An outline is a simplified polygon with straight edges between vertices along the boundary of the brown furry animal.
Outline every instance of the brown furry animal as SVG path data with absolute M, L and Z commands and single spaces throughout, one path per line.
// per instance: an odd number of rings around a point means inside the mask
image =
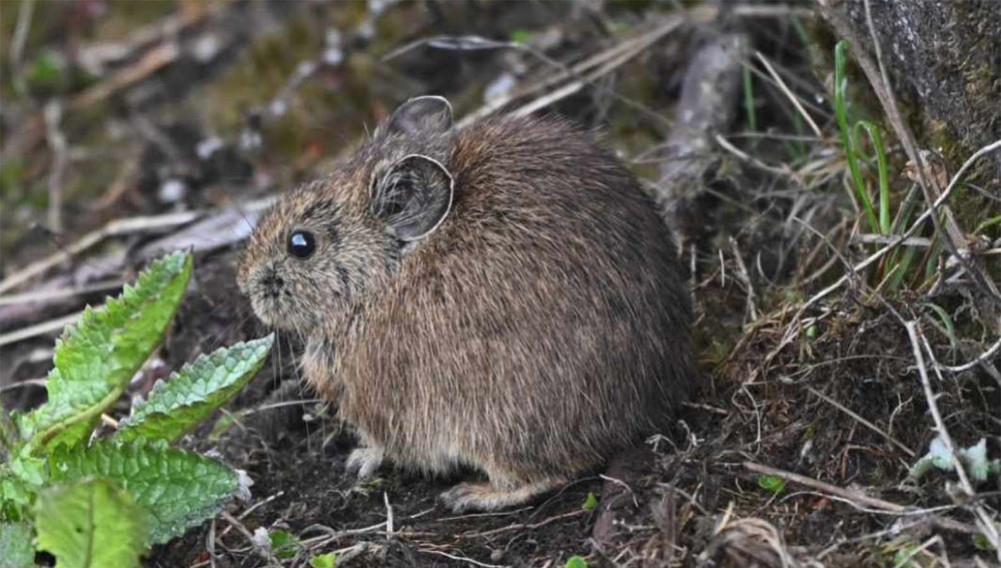
M 670 232 L 633 176 L 585 133 L 556 120 L 498 118 L 455 129 L 447 100 L 422 96 L 401 106 L 378 132 L 330 176 L 291 193 L 259 224 L 240 266 L 239 285 L 264 323 L 301 333 L 308 341 L 302 364 L 307 378 L 325 397 L 337 403 L 341 417 L 358 428 L 363 445 L 352 453 L 347 466 L 363 477 L 371 475 L 385 459 L 426 472 L 443 474 L 460 465 L 474 466 L 489 475 L 489 483 L 462 483 L 441 496 L 453 510 L 492 509 L 521 503 L 562 484 L 671 422 L 674 407 L 693 390 L 695 379 L 689 343 L 690 303 Z

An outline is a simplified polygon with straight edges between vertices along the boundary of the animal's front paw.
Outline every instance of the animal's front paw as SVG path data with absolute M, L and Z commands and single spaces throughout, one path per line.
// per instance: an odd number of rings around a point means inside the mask
M 349 474 L 356 474 L 359 479 L 367 479 L 373 477 L 374 473 L 380 468 L 384 460 L 384 449 L 381 447 L 358 447 L 352 451 L 348 458 L 346 465 L 346 469 Z

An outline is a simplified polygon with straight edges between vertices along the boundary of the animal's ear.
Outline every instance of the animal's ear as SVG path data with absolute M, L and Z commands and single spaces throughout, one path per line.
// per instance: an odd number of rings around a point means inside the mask
M 412 154 L 401 159 L 390 167 L 386 172 L 374 181 L 371 210 L 375 217 L 384 221 L 393 228 L 399 239 L 406 241 L 412 241 L 425 237 L 438 227 L 447 216 L 451 208 L 454 196 L 454 182 L 452 176 L 441 163 L 427 156 Z
M 396 109 L 385 125 L 384 132 L 389 133 L 400 133 L 412 136 L 425 136 L 444 133 L 451 129 L 453 122 L 453 115 L 451 105 L 445 98 L 438 96 L 422 96 L 411 99 Z

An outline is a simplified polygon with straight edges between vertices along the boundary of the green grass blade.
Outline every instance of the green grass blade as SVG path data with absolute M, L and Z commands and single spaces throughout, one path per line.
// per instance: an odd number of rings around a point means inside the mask
M 53 554 L 60 568 L 139 568 L 140 555 L 145 548 L 149 533 L 149 526 L 145 513 L 128 494 L 107 479 L 91 479 L 63 487 L 54 487 L 40 494 L 36 507 L 36 523 L 39 547 Z
M 988 219 L 980 223 L 974 231 L 973 234 L 978 234 L 988 228 L 992 226 L 1001 224 L 1001 215 L 999 215 Z
M 932 245 L 929 250 L 927 260 L 925 264 L 925 280 L 930 279 L 938 273 L 938 260 L 942 252 L 943 246 L 941 240 L 936 237 L 938 236 L 932 236 Z
M 889 265 L 894 272 L 887 287 L 888 290 L 898 290 L 903 280 L 908 273 L 918 250 L 912 247 L 908 247 L 903 252 L 902 256 L 898 257 L 895 253 L 891 259 Z
M 59 448 L 49 457 L 50 470 L 55 482 L 70 482 L 96 477 L 108 478 L 116 482 L 126 491 L 150 514 L 151 542 L 155 544 L 164 543 L 187 529 L 215 516 L 239 488 L 236 473 L 224 463 L 169 447 L 164 443 L 151 445 L 133 444 L 120 445 L 108 440 L 101 440 L 89 447 Z
M 218 350 L 209 355 L 203 355 L 185 366 L 167 380 L 157 383 L 146 399 L 135 404 L 129 417 L 122 421 L 114 439 L 120 441 L 130 441 L 137 438 L 173 441 L 179 438 L 237 393 L 254 377 L 264 363 L 273 343 L 274 335 Z
M 879 202 L 879 229 L 881 234 L 888 235 L 891 231 L 891 219 L 889 185 L 885 147 L 878 127 L 868 121 L 857 122 L 853 132 L 854 142 L 857 149 L 862 147 L 858 144 L 859 136 L 859 128 L 863 129 L 868 134 L 876 155 L 878 172 Z M 868 191 L 865 195 L 868 199 Z M 871 199 L 869 202 L 871 208 Z
M 957 348 L 957 338 L 953 321 L 951 317 L 945 309 L 938 305 L 930 302 L 925 302 L 923 305 L 933 311 L 939 318 L 945 328 L 951 344 L 953 348 Z
M 845 41 L 839 41 L 835 49 L 835 76 L 834 93 L 836 118 L 851 177 L 857 194 L 873 233 L 879 233 L 879 223 L 858 167 L 852 132 L 848 122 L 846 102 L 847 80 L 845 75 L 846 53 L 849 44 Z
M 76 445 L 89 436 L 99 415 L 119 398 L 130 380 L 161 341 L 181 300 L 192 270 L 192 257 L 184 253 L 175 253 L 155 262 L 141 274 L 135 287 L 126 286 L 119 297 L 108 301 L 102 309 L 95 310 L 88 308 L 78 322 L 67 330 L 57 343 L 54 358 L 54 367 L 47 379 L 48 402 L 19 422 L 22 434 L 34 452 L 43 446 Z

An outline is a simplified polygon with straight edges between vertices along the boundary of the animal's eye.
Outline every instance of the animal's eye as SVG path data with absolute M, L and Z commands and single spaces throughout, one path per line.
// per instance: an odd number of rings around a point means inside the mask
M 311 232 L 301 230 L 297 230 L 291 234 L 288 240 L 287 247 L 289 254 L 297 258 L 304 259 L 310 257 L 315 250 L 316 245 L 315 238 Z

